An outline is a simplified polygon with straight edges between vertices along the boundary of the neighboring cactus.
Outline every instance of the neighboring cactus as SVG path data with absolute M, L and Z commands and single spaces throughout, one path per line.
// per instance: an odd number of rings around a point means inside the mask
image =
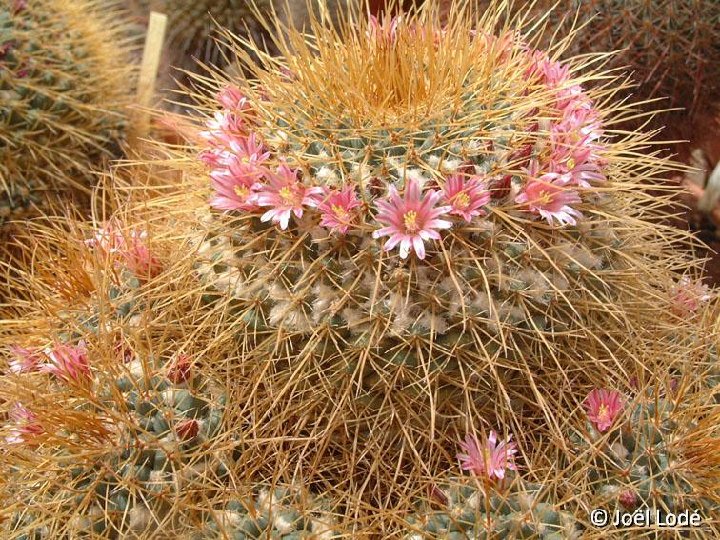
M 49 192 L 86 192 L 94 180 L 89 171 L 100 168 L 102 160 L 117 155 L 126 127 L 125 109 L 131 99 L 132 71 L 129 56 L 131 45 L 123 36 L 124 28 L 118 5 L 112 1 L 90 0 L 67 0 L 52 2 L 41 0 L 6 1 L 0 9 L 0 93 L 4 109 L 0 117 L 0 192 L 0 225 L 7 218 L 18 217 L 33 204 L 40 205 Z
M 176 499 L 187 498 L 200 478 L 206 486 L 217 485 L 227 473 L 232 461 L 232 453 L 209 449 L 221 426 L 226 396 L 220 386 L 181 362 L 188 362 L 181 355 L 169 366 L 161 367 L 150 359 L 133 358 L 128 364 L 118 366 L 116 379 L 101 375 L 90 382 L 81 379 L 91 374 L 87 357 L 85 366 L 71 371 L 68 358 L 88 354 L 82 348 L 58 345 L 47 354 L 55 363 L 52 371 L 58 380 L 90 385 L 91 401 L 76 408 L 76 414 L 85 418 L 86 425 L 96 421 L 96 437 L 105 437 L 109 444 L 104 452 L 83 456 L 58 445 L 51 457 L 59 466 L 48 477 L 35 479 L 37 492 L 17 495 L 32 497 L 33 503 L 21 499 L 22 509 L 16 512 L 5 534 L 7 538 L 77 538 L 79 534 L 92 531 L 105 537 L 112 537 L 112 531 L 148 533 L 154 530 L 166 531 L 172 527 L 170 512 Z M 27 419 L 10 426 L 12 442 L 18 445 L 33 444 L 33 436 L 43 437 L 45 427 L 40 427 L 43 416 L 39 415 L 34 431 L 29 429 Z M 66 523 L 57 518 L 69 515 L 73 517 Z M 33 371 L 28 365 L 23 371 Z
M 501 489 L 464 479 L 432 490 L 431 501 L 425 504 L 425 508 L 408 517 L 408 529 L 416 531 L 405 535 L 406 540 L 418 540 L 438 538 L 457 540 L 477 540 L 494 538 L 572 540 L 580 538 L 581 532 L 574 515 L 563 510 L 550 499 L 543 486 L 525 483 L 517 477 L 510 484 L 509 488 Z
M 248 499 L 239 499 L 231 498 L 221 509 L 209 513 L 207 523 L 203 528 L 192 535 L 192 540 L 206 540 L 224 538 L 235 540 L 269 539 L 286 540 L 296 540 L 304 538 L 322 540 L 327 540 L 343 537 L 335 529 L 335 519 L 328 509 L 326 500 L 316 499 L 299 488 L 289 487 L 273 487 L 266 486 L 260 488 Z
M 579 33 L 575 45 L 577 52 L 603 52 L 617 50 L 623 51 L 614 57 L 613 65 L 619 67 L 627 66 L 634 74 L 634 79 L 641 84 L 641 94 L 650 97 L 671 97 L 671 102 L 661 102 L 660 106 L 679 106 L 692 107 L 718 87 L 717 79 L 720 74 L 720 45 L 716 34 L 720 26 L 720 2 L 708 0 L 574 0 L 560 3 L 552 16 L 558 19 L 565 14 L 571 20 L 574 11 L 579 9 L 578 24 L 588 23 Z
M 717 30 L 720 26 L 720 3 L 713 0 L 513 0 L 510 11 L 519 16 L 548 15 L 548 37 L 558 30 L 556 38 L 566 35 L 574 27 L 578 29 L 570 50 L 575 54 L 616 52 L 610 59 L 609 67 L 626 69 L 632 73 L 632 79 L 641 86 L 632 90 L 637 101 L 644 98 L 671 98 L 652 105 L 653 108 L 685 107 L 697 113 L 720 89 L 720 44 L 717 39 Z M 470 2 L 480 13 L 500 1 L 476 0 Z M 440 10 L 449 10 L 452 1 L 442 0 Z
M 716 520 L 720 506 L 714 493 L 703 488 L 701 480 L 717 476 L 717 458 L 707 461 L 709 449 L 718 443 L 717 425 L 712 439 L 705 439 L 705 458 L 694 460 L 685 455 L 687 442 L 697 445 L 698 425 L 708 413 L 716 420 L 717 414 L 709 409 L 698 415 L 698 410 L 691 410 L 690 416 L 682 410 L 688 407 L 681 396 L 658 396 L 657 391 L 652 391 L 632 405 L 628 414 L 623 413 L 623 398 L 616 391 L 594 390 L 588 397 L 586 404 L 588 415 L 586 434 L 576 433 L 571 437 L 579 468 L 577 486 L 582 490 L 586 485 L 590 494 L 586 502 L 590 508 L 607 508 L 611 516 L 616 512 L 630 512 L 639 508 L 649 508 L 651 524 L 656 524 L 657 512 L 678 514 L 683 511 L 698 512 L 705 532 L 716 531 Z

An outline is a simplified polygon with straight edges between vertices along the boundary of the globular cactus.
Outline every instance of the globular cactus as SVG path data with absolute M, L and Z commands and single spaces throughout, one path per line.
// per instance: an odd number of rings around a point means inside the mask
M 421 18 L 375 20 L 344 30 L 343 40 L 331 30 L 317 28 L 318 36 L 296 37 L 277 64 L 247 61 L 256 80 L 219 84 L 217 101 L 202 104 L 215 112 L 201 136 L 207 141 L 188 177 L 211 183 L 210 208 L 187 211 L 190 237 L 197 237 L 199 275 L 228 307 L 248 363 L 288 391 L 286 402 L 276 398 L 273 407 L 292 406 L 295 391 L 314 403 L 322 420 L 330 409 L 371 419 L 385 406 L 401 411 L 416 434 L 434 425 L 443 430 L 462 402 L 467 415 L 491 415 L 525 406 L 523 421 L 542 417 L 548 399 L 568 400 L 568 393 L 557 391 L 567 371 L 589 380 L 614 376 L 606 357 L 632 371 L 643 370 L 639 357 L 663 365 L 682 347 L 670 344 L 670 298 L 664 292 L 673 276 L 665 261 L 682 234 L 657 225 L 662 213 L 640 188 L 660 173 L 660 161 L 639 159 L 632 150 L 643 138 L 612 141 L 602 122 L 614 112 L 601 109 L 566 65 L 530 48 L 515 35 L 494 36 L 458 18 L 447 29 Z M 381 414 L 390 437 L 403 432 L 400 421 Z M 626 348 L 628 330 L 645 336 Z M 434 437 L 429 434 L 407 443 L 420 447 Z M 676 270 L 694 266 L 680 255 Z M 349 409 L 336 405 L 338 395 Z
M 717 78 L 720 73 L 720 45 L 717 39 L 717 29 L 720 25 L 720 4 L 711 0 L 635 0 L 629 1 L 603 0 L 561 2 L 553 17 L 558 19 L 567 12 L 578 11 L 578 24 L 588 23 L 579 32 L 575 45 L 578 51 L 589 52 L 623 51 L 613 58 L 613 66 L 628 67 L 637 82 L 641 84 L 641 94 L 647 97 L 670 97 L 670 101 L 664 101 L 665 106 L 683 106 L 691 108 L 718 88 Z
M 575 54 L 616 52 L 610 59 L 609 67 L 622 69 L 631 73 L 633 81 L 640 86 L 631 90 L 637 101 L 649 98 L 670 98 L 651 105 L 653 109 L 675 107 L 684 107 L 695 112 L 702 112 L 705 105 L 717 95 L 720 58 L 720 46 L 716 38 L 717 29 L 720 25 L 720 5 L 712 0 L 560 0 L 516 0 L 511 3 L 511 12 L 518 16 L 547 15 L 548 37 L 559 31 L 559 36 L 567 35 L 574 27 L 577 31 L 570 49 Z M 473 4 L 481 13 L 498 2 L 481 0 Z M 453 1 L 443 1 L 440 10 L 448 10 Z
M 260 486 L 247 498 L 232 498 L 219 509 L 210 513 L 203 528 L 192 535 L 192 540 L 206 540 L 224 538 L 235 540 L 269 539 L 286 540 L 312 539 L 328 540 L 342 537 L 340 531 L 335 529 L 335 518 L 329 510 L 327 502 L 320 498 L 316 498 L 299 488 L 283 486 Z
M 717 426 L 711 428 L 711 432 L 701 434 L 700 424 L 715 421 L 718 415 L 705 407 L 706 413 L 698 413 L 699 409 L 690 409 L 690 414 L 683 410 L 689 406 L 678 391 L 677 382 L 669 387 L 669 395 L 659 395 L 656 390 L 648 391 L 631 405 L 625 404 L 625 399 L 619 392 L 611 390 L 593 390 L 586 400 L 587 420 L 585 433 L 575 433 L 571 438 L 574 448 L 573 455 L 579 458 L 578 487 L 587 486 L 589 493 L 586 503 L 590 508 L 606 508 L 611 515 L 649 509 L 647 528 L 658 524 L 658 517 L 687 511 L 697 513 L 703 528 L 695 532 L 715 531 L 718 503 L 712 488 L 708 491 L 705 481 L 717 476 L 717 459 L 710 456 L 718 438 Z M 706 450 L 693 456 L 691 448 L 704 446 Z M 712 378 L 705 378 L 704 382 L 712 382 Z
M 128 360 L 126 348 L 120 352 L 113 377 L 108 373 L 99 374 L 84 343 L 77 346 L 58 344 L 44 352 L 16 351 L 24 357 L 13 364 L 22 378 L 52 377 L 65 387 L 64 403 L 68 404 L 68 388 L 75 393 L 74 421 L 89 431 L 73 434 L 71 425 L 61 426 L 67 444 L 46 442 L 39 454 L 56 465 L 48 474 L 36 474 L 35 478 L 16 478 L 19 484 L 32 489 L 16 492 L 16 510 L 8 521 L 3 537 L 22 539 L 76 538 L 93 534 L 107 538 L 130 534 L 170 534 L 178 526 L 172 512 L 178 501 L 190 498 L 195 484 L 201 483 L 205 497 L 222 482 L 232 464 L 232 450 L 210 450 L 222 424 L 226 397 L 220 385 L 192 368 L 187 358 L 180 354 L 163 366 L 155 359 L 132 355 Z M 37 443 L 37 439 L 51 436 L 52 415 L 39 411 L 50 405 L 46 399 L 42 404 L 14 405 L 5 446 L 11 455 Z M 104 441 L 101 450 L 89 451 L 93 442 Z M 78 452 L 78 443 L 85 450 Z
M 101 168 L 103 160 L 117 155 L 127 127 L 126 108 L 130 101 L 133 78 L 129 54 L 133 46 L 124 36 L 125 26 L 117 3 L 94 0 L 66 0 L 55 2 L 19 0 L 4 2 L 0 10 L 0 95 L 4 104 L 0 118 L 0 209 L 0 224 L 7 219 L 20 217 L 33 206 L 42 206 L 43 201 L 58 190 L 68 193 L 87 193 L 94 180 L 89 171 Z
M 459 479 L 440 487 L 434 487 L 431 492 L 431 500 L 407 519 L 409 532 L 405 537 L 406 540 L 438 539 L 459 540 L 502 538 L 519 539 L 523 538 L 563 540 L 581 538 L 581 531 L 576 518 L 572 513 L 565 511 L 548 496 L 544 486 L 528 483 L 518 477 L 513 479 L 508 478 L 508 486 L 502 490 L 467 479 Z

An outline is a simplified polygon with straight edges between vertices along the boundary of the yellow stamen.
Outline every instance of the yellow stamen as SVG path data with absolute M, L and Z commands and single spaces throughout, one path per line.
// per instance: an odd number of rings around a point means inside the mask
M 404 223 L 407 233 L 413 233 L 417 232 L 419 228 L 417 222 L 417 213 L 411 210 L 405 213 L 404 218 Z
M 332 205 L 332 210 L 338 220 L 342 222 L 347 222 L 349 217 L 349 213 L 345 209 L 344 207 L 337 205 Z
M 452 201 L 455 207 L 462 210 L 468 207 L 470 203 L 470 199 L 466 192 L 462 191 L 454 196 Z
M 574 159 L 573 158 L 569 158 L 566 162 L 567 168 L 570 169 L 574 169 L 576 165 L 576 163 Z
M 602 420 L 610 419 L 609 418 L 609 410 L 606 404 L 601 404 L 598 410 L 598 418 Z
M 552 201 L 552 196 L 550 192 L 546 191 L 542 191 L 538 198 L 536 202 L 541 204 L 543 205 L 547 205 L 551 203 Z
M 249 195 L 250 189 L 246 186 L 240 185 L 236 185 L 238 186 L 234 186 L 233 190 L 236 195 L 241 198 L 245 198 Z
M 291 189 L 288 185 L 279 190 L 278 194 L 282 200 L 286 204 L 291 204 L 295 202 L 295 198 Z

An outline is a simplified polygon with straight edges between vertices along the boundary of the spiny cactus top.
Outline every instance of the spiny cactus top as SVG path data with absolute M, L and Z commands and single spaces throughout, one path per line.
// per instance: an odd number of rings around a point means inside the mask
M 0 91 L 3 107 L 0 119 L 0 222 L 15 210 L 22 209 L 38 198 L 37 191 L 50 186 L 56 189 L 86 188 L 92 178 L 89 171 L 100 167 L 102 158 L 116 154 L 126 126 L 125 109 L 131 98 L 132 70 L 129 55 L 131 45 L 124 36 L 124 23 L 116 3 L 96 0 L 67 0 L 55 2 L 31 0 L 4 2 L 0 10 Z

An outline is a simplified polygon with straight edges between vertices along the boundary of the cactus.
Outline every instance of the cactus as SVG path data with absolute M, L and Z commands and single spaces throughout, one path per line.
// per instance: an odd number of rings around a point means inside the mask
M 654 291 L 671 276 L 656 257 L 671 247 L 665 239 L 636 242 L 657 230 L 644 208 L 644 195 L 630 184 L 653 176 L 652 169 L 639 172 L 603 134 L 601 112 L 563 65 L 506 37 L 494 38 L 459 28 L 446 31 L 390 20 L 361 27 L 347 44 L 314 61 L 310 48 L 287 54 L 284 70 L 254 65 L 258 86 L 224 89 L 219 98 L 222 105 L 202 135 L 210 142 L 200 157 L 208 166 L 213 192 L 210 206 L 233 216 L 207 214 L 203 221 L 206 239 L 199 243 L 198 271 L 209 286 L 232 298 L 232 309 L 246 330 L 249 348 L 275 347 L 278 339 L 314 358 L 325 374 L 342 370 L 387 373 L 397 369 L 458 377 L 459 365 L 484 376 L 501 356 L 513 365 L 528 357 L 555 357 L 558 366 L 577 363 L 575 350 L 600 351 L 625 331 L 611 322 L 617 309 L 627 324 L 657 329 L 655 308 L 634 287 L 639 283 Z M 314 70 L 332 70 L 332 84 L 320 85 Z M 388 62 L 395 62 L 398 80 L 384 81 Z M 434 89 L 423 86 L 429 77 Z M 376 238 L 390 236 L 385 245 Z
M 235 540 L 270 539 L 286 540 L 308 538 L 327 540 L 341 537 L 339 532 L 334 530 L 334 519 L 328 511 L 326 502 L 303 493 L 298 487 L 281 487 L 259 486 L 249 500 L 233 498 L 223 505 L 222 510 L 210 514 L 204 527 L 192 535 L 192 540 L 206 540 L 224 538 Z
M 81 192 L 94 182 L 89 170 L 99 167 L 103 158 L 116 156 L 126 128 L 125 109 L 130 99 L 132 80 L 129 56 L 132 46 L 123 36 L 123 20 L 116 3 L 96 0 L 69 0 L 61 2 L 30 1 L 26 2 L 5 2 L 0 11 L 0 91 L 3 97 L 4 112 L 0 120 L 0 182 L 5 195 L 0 198 L 0 221 L 12 216 L 16 209 L 25 209 L 33 203 L 42 201 L 47 189 Z
M 589 413 L 585 433 L 576 432 L 570 439 L 574 447 L 573 455 L 579 458 L 578 486 L 588 486 L 590 508 L 606 508 L 612 516 L 617 512 L 631 512 L 637 509 L 650 509 L 650 526 L 657 523 L 658 511 L 662 514 L 690 511 L 699 513 L 706 534 L 714 524 L 711 520 L 720 509 L 712 491 L 703 490 L 701 479 L 714 476 L 712 462 L 707 462 L 708 454 L 698 459 L 689 459 L 687 442 L 704 444 L 708 448 L 717 443 L 717 427 L 711 427 L 715 434 L 708 438 L 706 433 L 703 442 L 693 439 L 700 438 L 698 427 L 705 415 L 689 407 L 681 395 L 658 395 L 657 391 L 649 390 L 632 404 L 621 420 L 622 401 L 616 391 L 605 395 L 619 397 L 618 408 L 610 409 L 610 418 L 619 420 L 601 424 Z M 708 376 L 704 381 L 713 382 Z
M 146 533 L 156 530 L 166 531 L 174 526 L 168 514 L 178 499 L 186 498 L 199 478 L 211 485 L 221 481 L 231 463 L 232 452 L 208 451 L 208 446 L 218 434 L 223 418 L 225 396 L 221 386 L 182 363 L 188 361 L 180 356 L 167 366 L 161 366 L 155 359 L 135 357 L 118 367 L 116 377 L 99 376 L 91 381 L 79 381 L 89 370 L 69 370 L 67 362 L 56 365 L 55 378 L 62 383 L 79 382 L 90 384 L 91 401 L 74 411 L 95 420 L 95 427 L 109 443 L 103 452 L 84 456 L 60 445 L 53 446 L 51 458 L 59 467 L 46 477 L 33 479 L 36 492 L 19 493 L 21 507 L 11 519 L 5 537 L 22 539 L 43 538 L 75 538 L 90 531 L 105 537 L 112 537 L 112 531 Z M 83 348 L 57 344 L 47 355 L 55 360 L 72 349 L 81 355 L 87 353 Z M 11 433 L 16 430 L 15 440 L 20 446 L 33 443 L 27 427 L 10 426 Z M 73 516 L 67 523 L 57 518 L 63 515 Z M 44 428 L 39 428 L 37 435 L 41 436 Z M 32 504 L 24 497 L 33 497 Z
M 617 2 L 613 0 L 596 0 L 592 1 L 570 1 L 566 7 L 568 11 L 579 10 L 579 23 L 589 23 L 580 31 L 576 45 L 578 50 L 599 52 L 622 50 L 613 60 L 615 67 L 627 67 L 633 72 L 635 80 L 641 84 L 641 93 L 648 97 L 671 97 L 666 106 L 683 105 L 689 107 L 698 105 L 700 98 L 706 98 L 717 88 L 718 66 L 720 62 L 720 47 L 716 38 L 717 29 L 720 24 L 720 4 L 712 1 L 682 0 L 638 0 Z M 556 10 L 556 17 L 562 13 Z
M 498 491 L 493 488 L 472 482 L 466 479 L 448 483 L 442 487 L 433 487 L 431 501 L 407 518 L 408 529 L 413 530 L 404 537 L 408 540 L 435 538 L 462 540 L 494 538 L 574 539 L 580 538 L 580 530 L 576 518 L 549 500 L 543 486 L 524 482 L 517 477 L 504 491 Z
M 720 47 L 715 36 L 720 22 L 720 4 L 711 0 L 560 0 L 514 0 L 511 11 L 517 15 L 548 15 L 548 36 L 557 31 L 566 36 L 573 27 L 578 28 L 571 50 L 575 54 L 616 52 L 612 57 L 608 67 L 628 70 L 639 87 L 632 90 L 638 100 L 650 98 L 671 98 L 653 105 L 653 108 L 686 107 L 693 112 L 700 112 L 708 101 L 717 95 L 720 58 Z M 497 2 L 482 0 L 473 4 L 481 12 Z M 440 10 L 448 10 L 453 1 L 442 1 Z

